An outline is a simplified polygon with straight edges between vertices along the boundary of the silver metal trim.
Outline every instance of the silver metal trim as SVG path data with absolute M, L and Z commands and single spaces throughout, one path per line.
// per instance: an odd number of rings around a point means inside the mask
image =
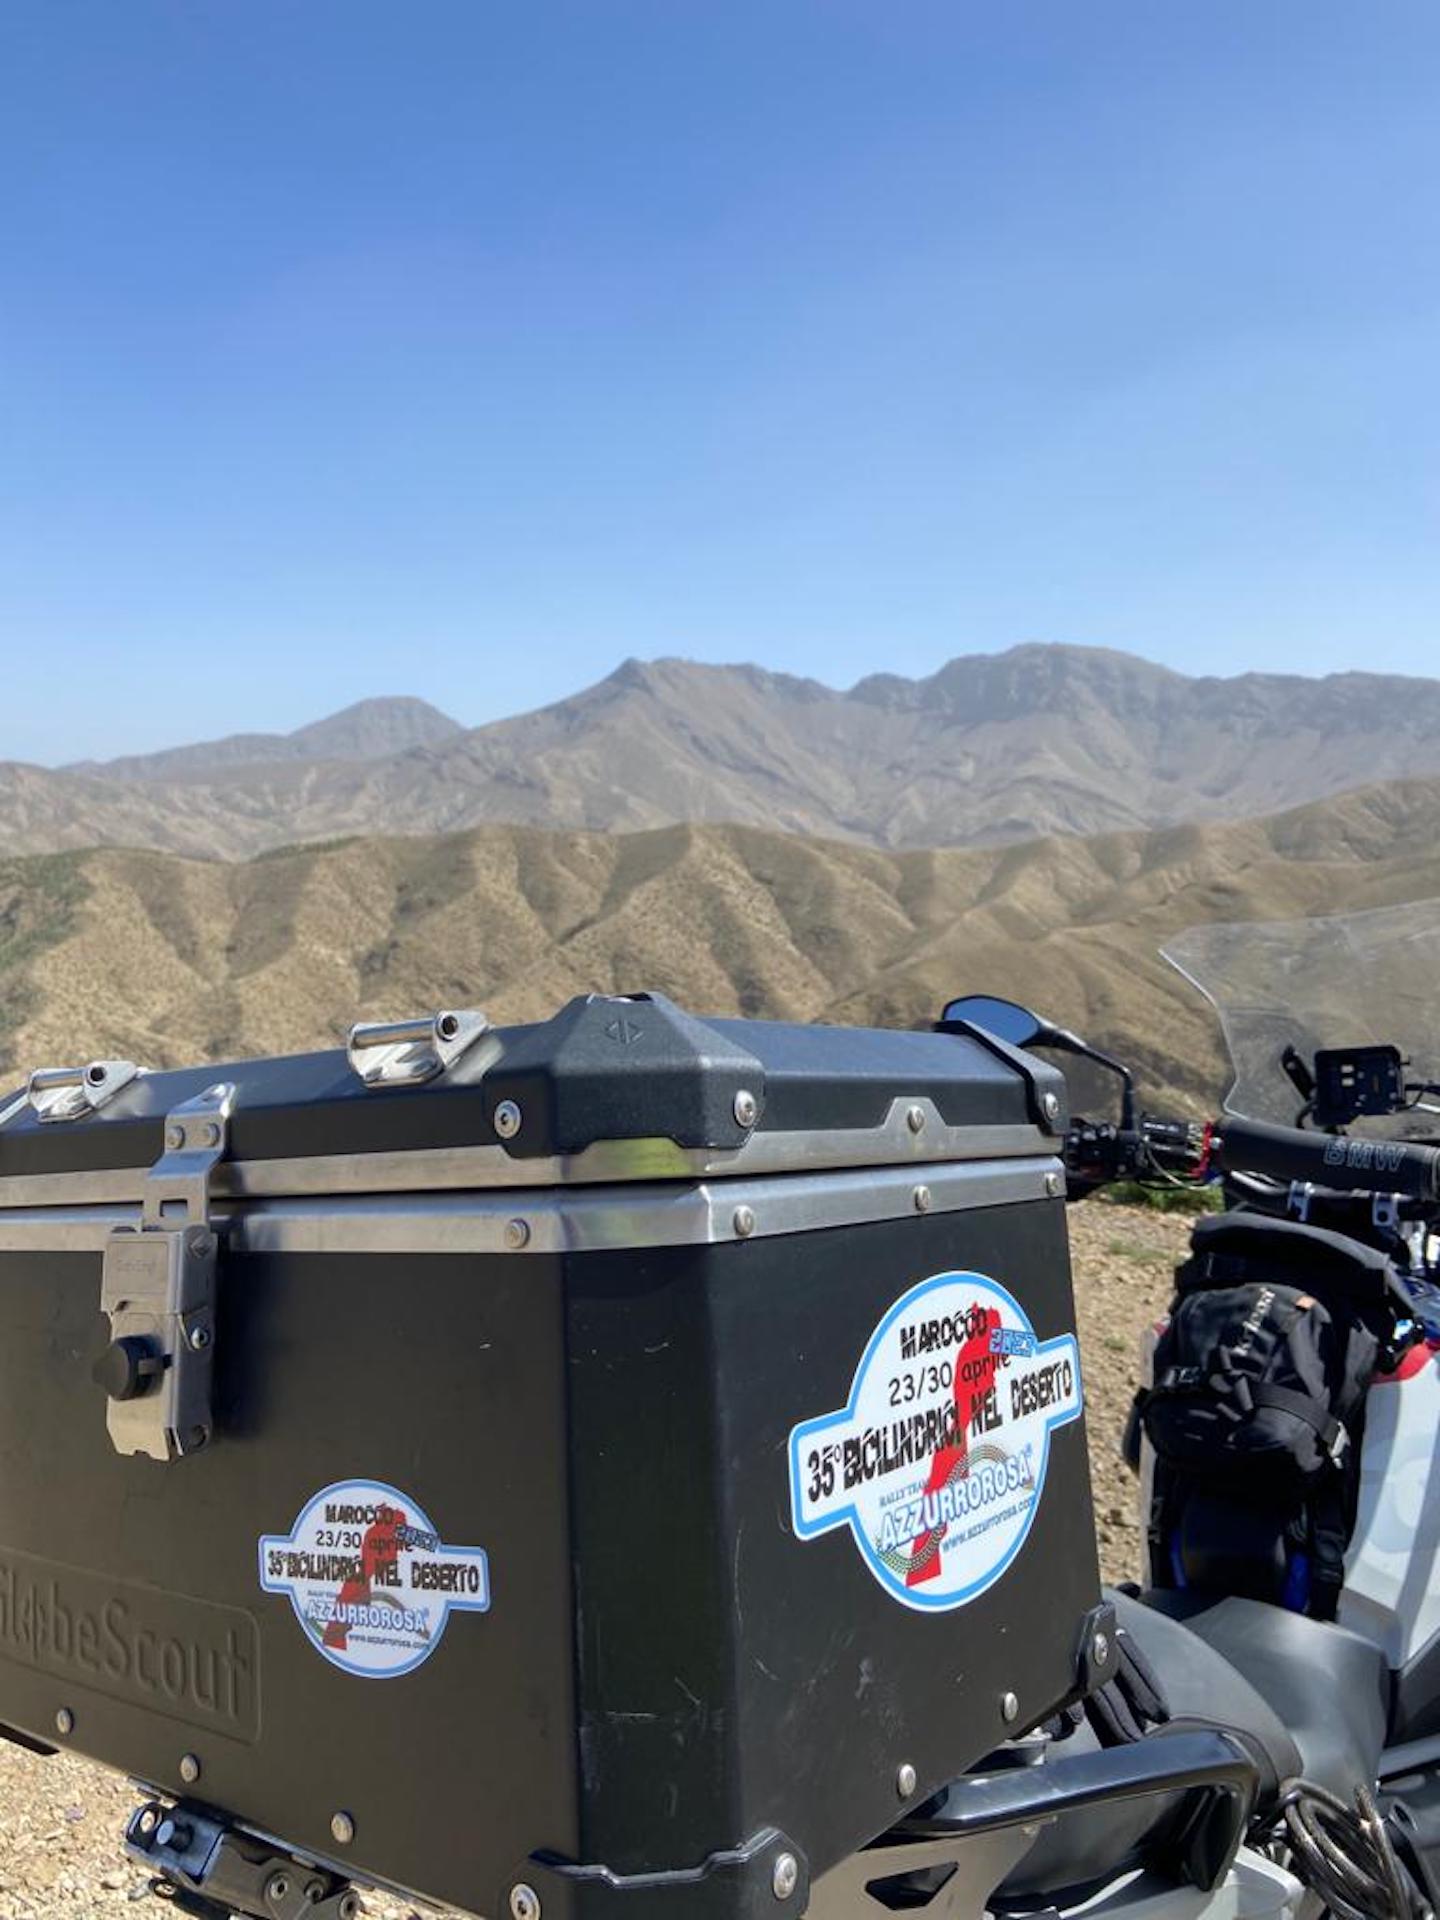
M 685 1150 L 662 1138 L 600 1142 L 574 1156 L 521 1159 L 497 1144 L 269 1159 L 227 1160 L 214 1171 L 212 1194 L 233 1198 L 468 1189 L 546 1187 L 745 1177 L 845 1169 L 1008 1159 L 1054 1152 L 1054 1138 L 1033 1125 L 952 1126 L 945 1123 L 931 1100 L 899 1095 L 878 1128 L 818 1130 L 806 1133 L 756 1133 L 734 1151 Z M 130 1202 L 141 1198 L 147 1167 L 0 1177 L 0 1209 Z M 914 1130 L 907 1116 L 918 1109 L 925 1117 L 921 1130 Z
M 228 1231 L 227 1245 L 235 1251 L 262 1253 L 447 1253 L 526 1255 L 739 1242 L 835 1227 L 915 1218 L 910 1170 L 900 1168 L 716 1182 L 677 1183 L 525 1193 L 379 1194 L 263 1200 L 230 1209 L 212 1204 L 212 1224 Z M 1040 1156 L 1002 1163 L 971 1162 L 937 1167 L 930 1174 L 931 1216 L 1049 1199 L 1046 1178 L 1057 1162 Z M 0 1251 L 81 1251 L 102 1249 L 115 1228 L 136 1224 L 137 1208 L 98 1204 L 82 1208 L 15 1209 L 0 1214 Z M 748 1212 L 754 1223 L 742 1234 L 735 1221 Z M 529 1230 L 523 1238 L 514 1228 L 518 1220 Z
M 948 1866 L 956 1869 L 922 1907 L 929 1920 L 986 1920 L 989 1896 L 1033 1846 L 1039 1822 L 1035 1825 L 939 1841 L 880 1841 L 842 1859 L 813 1883 L 806 1911 L 809 1920 L 872 1920 L 886 1908 L 867 1892 L 871 1883 L 886 1877 Z

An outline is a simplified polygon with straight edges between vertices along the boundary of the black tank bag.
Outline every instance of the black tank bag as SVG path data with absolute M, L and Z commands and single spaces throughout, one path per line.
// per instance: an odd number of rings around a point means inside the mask
M 1191 1257 L 1176 1271 L 1177 1296 L 1155 1352 L 1153 1385 L 1138 1394 L 1132 1420 L 1132 1452 L 1142 1424 L 1156 1459 L 1150 1521 L 1152 1576 L 1158 1586 L 1203 1586 L 1276 1601 L 1332 1619 L 1343 1580 L 1343 1557 L 1354 1523 L 1366 1391 L 1395 1334 L 1399 1282 L 1385 1254 L 1339 1234 L 1262 1216 L 1237 1213 L 1205 1218 L 1193 1230 Z

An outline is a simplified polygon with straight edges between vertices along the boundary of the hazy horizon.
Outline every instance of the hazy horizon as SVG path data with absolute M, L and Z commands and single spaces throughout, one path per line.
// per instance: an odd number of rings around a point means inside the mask
M 58 761 L 28 763 L 54 769 L 90 766 L 235 737 L 290 736 L 366 707 L 417 701 L 467 731 L 521 717 L 539 708 L 524 708 L 471 720 L 464 712 L 414 688 L 395 687 L 385 692 L 342 699 L 322 710 L 303 714 L 292 724 L 206 730 L 204 721 L 190 733 L 137 745 L 114 737 L 103 756 L 74 756 Z M 1109 654 L 1187 678 L 1237 679 L 1256 675 L 1286 679 L 1319 680 L 1358 676 L 1440 683 L 1440 672 L 1416 675 L 1389 675 L 1365 666 L 1342 668 L 1321 674 L 1282 672 L 1266 667 L 1239 668 L 1225 675 L 1193 674 L 1132 650 L 1065 642 L 1021 642 L 1009 647 L 960 651 L 937 664 L 934 674 L 962 660 L 1001 659 L 1016 653 L 1040 650 Z M 841 684 L 820 674 L 797 675 L 752 657 L 702 661 L 680 653 L 646 656 L 628 655 L 588 679 L 562 691 L 544 705 L 558 705 L 606 682 L 630 666 L 655 667 L 673 664 L 743 672 L 752 670 L 816 684 L 843 697 L 871 678 L 899 677 L 912 682 L 932 678 L 933 674 L 897 675 L 889 668 L 877 667 Z M 7 752 L 0 718 L 0 764 L 18 762 L 22 757 Z

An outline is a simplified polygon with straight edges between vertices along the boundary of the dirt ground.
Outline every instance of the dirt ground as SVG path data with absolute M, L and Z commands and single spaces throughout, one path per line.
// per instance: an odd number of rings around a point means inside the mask
M 1104 1573 L 1114 1581 L 1138 1572 L 1139 1538 L 1133 1484 L 1118 1455 L 1118 1437 L 1133 1390 L 1139 1332 L 1166 1305 L 1171 1271 L 1185 1244 L 1189 1223 L 1169 1216 L 1094 1203 L 1070 1210 L 1097 1519 Z M 148 1882 L 122 1855 L 119 1836 L 137 1797 L 126 1781 L 70 1756 L 42 1758 L 0 1742 L 0 1920 L 81 1920 L 122 1915 L 145 1920 Z M 409 1909 L 387 1896 L 371 1896 L 365 1904 L 373 1920 L 403 1920 Z
M 1102 1574 L 1111 1583 L 1139 1577 L 1141 1537 L 1135 1481 L 1120 1457 L 1120 1438 L 1136 1386 L 1140 1335 L 1168 1306 L 1174 1268 L 1184 1256 L 1192 1221 L 1183 1217 L 1092 1201 L 1069 1211 L 1082 1358 L 1086 1386 L 1087 1426 Z

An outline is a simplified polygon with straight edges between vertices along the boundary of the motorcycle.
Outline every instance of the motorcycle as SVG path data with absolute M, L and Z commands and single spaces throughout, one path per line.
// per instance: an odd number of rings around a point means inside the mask
M 951 1002 L 944 1020 L 978 1025 L 1014 1046 L 1081 1056 L 1118 1079 L 1119 1119 L 1075 1121 L 1064 1154 L 1074 1200 L 1121 1179 L 1148 1185 L 1214 1183 L 1230 1209 L 1217 1225 L 1249 1216 L 1316 1230 L 1376 1257 L 1390 1293 L 1389 1343 L 1367 1393 L 1358 1483 L 1335 1618 L 1317 1618 L 1237 1580 L 1234 1541 L 1161 1541 L 1151 1523 L 1144 1583 L 1113 1596 L 1133 1667 L 1115 1718 L 1091 1714 L 1088 1751 L 1070 1729 L 1050 1727 L 1029 1736 L 1023 1778 L 1036 1814 L 1059 1810 L 983 1904 L 955 1905 L 954 1916 L 1114 1916 L 1114 1920 L 1220 1920 L 1220 1916 L 1411 1920 L 1435 1913 L 1440 1875 L 1440 1595 L 1433 1572 L 1440 1541 L 1440 1237 L 1440 1150 L 1435 1145 L 1435 1083 L 1411 1063 L 1422 1055 L 1365 1032 L 1375 1010 L 1407 1007 L 1399 976 L 1440 923 L 1435 906 L 1286 927 L 1202 929 L 1165 955 L 1216 1004 L 1237 1073 L 1222 1116 L 1209 1125 L 1137 1112 L 1133 1077 L 1121 1063 L 1023 1007 L 984 995 Z M 1254 1796 L 1228 1801 L 1234 1844 L 1221 1871 L 1185 1847 L 1221 1817 L 1224 1790 L 1194 1783 L 1177 1833 L 1174 1787 L 1162 1789 L 1164 1760 L 1203 1726 L 1259 1765 Z M 936 1831 L 997 1778 L 986 1774 L 955 1783 L 928 1831 Z M 1144 1515 L 1153 1520 L 1154 1448 L 1131 1426 Z M 1328 1022 L 1344 1018 L 1348 992 L 1361 1010 L 1359 1045 L 1321 1045 Z M 1144 1399 L 1162 1330 L 1149 1331 L 1141 1348 Z M 1063 1776 L 1093 1780 L 1093 1799 L 1054 1791 Z M 1243 1522 L 1243 1508 L 1221 1503 L 1219 1529 Z M 1420 1045 L 1434 1036 L 1434 1010 L 1426 1003 Z

